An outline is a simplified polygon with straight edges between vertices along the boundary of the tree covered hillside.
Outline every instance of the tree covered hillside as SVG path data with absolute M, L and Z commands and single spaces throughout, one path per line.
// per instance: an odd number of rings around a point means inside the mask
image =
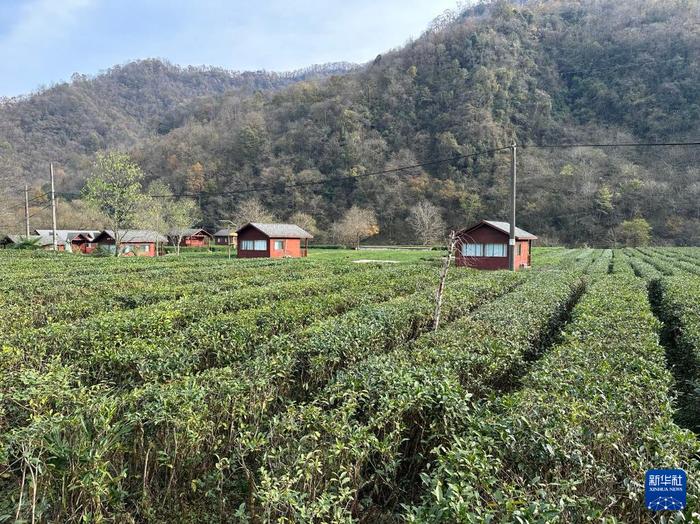
M 223 194 L 262 185 L 304 182 L 370 172 L 468 154 L 509 144 L 512 136 L 521 144 L 547 143 L 656 141 L 697 138 L 699 105 L 698 32 L 700 2 L 694 1 L 657 2 L 551 1 L 518 6 L 504 2 L 481 5 L 435 24 L 420 38 L 401 49 L 381 55 L 362 70 L 319 83 L 301 82 L 281 91 L 245 99 L 224 95 L 197 107 L 178 129 L 139 146 L 137 157 L 151 175 L 169 181 L 180 192 L 206 191 L 201 202 L 210 223 L 227 216 L 251 194 Z M 698 241 L 700 182 L 696 165 L 697 148 L 613 149 L 584 148 L 560 150 L 525 149 L 521 152 L 520 223 L 549 239 L 573 243 L 601 243 L 616 240 L 622 221 L 643 218 L 650 222 L 657 240 Z M 362 178 L 341 183 L 259 193 L 259 197 L 283 218 L 296 210 L 311 212 L 325 229 L 351 204 L 374 208 L 380 218 L 380 241 L 410 241 L 405 221 L 411 207 L 425 198 L 440 206 L 450 226 L 459 226 L 482 217 L 505 218 L 508 186 L 508 154 L 497 154 L 464 161 L 433 165 L 406 173 Z M 204 179 L 193 174 L 203 167 Z
M 212 67 L 179 67 L 160 60 L 152 59 L 132 62 L 114 67 L 95 77 L 74 74 L 70 82 L 58 84 L 28 96 L 11 99 L 0 100 L 0 183 L 4 186 L 23 185 L 26 178 L 29 182 L 45 182 L 48 161 L 58 163 L 70 179 L 81 179 L 94 153 L 111 148 L 132 147 L 149 136 L 168 132 L 181 106 L 190 104 L 199 97 L 234 91 L 247 96 L 257 91 L 280 88 L 300 80 L 318 78 L 354 69 L 354 65 L 345 63 L 327 64 L 287 73 L 259 72 L 234 72 Z
M 132 152 L 150 178 L 166 181 L 178 193 L 197 194 L 207 226 L 232 216 L 242 203 L 257 196 L 282 220 L 299 210 L 313 215 L 324 232 L 352 205 L 374 209 L 379 219 L 379 242 L 405 242 L 413 239 L 405 224 L 411 208 L 426 199 L 440 208 L 448 226 L 459 227 L 479 218 L 507 218 L 509 155 L 503 152 L 439 164 L 434 161 L 509 145 L 514 137 L 521 146 L 540 144 L 697 140 L 700 108 L 700 33 L 700 0 L 653 1 L 553 0 L 526 3 L 488 2 L 437 20 L 421 37 L 396 50 L 382 54 L 361 69 L 327 79 L 294 83 L 283 89 L 246 95 L 234 91 L 197 99 L 166 112 L 158 121 L 160 132 L 136 143 Z M 700 243 L 700 177 L 697 148 L 601 148 L 539 149 L 528 147 L 520 150 L 519 224 L 547 240 L 575 244 L 606 244 L 625 239 L 627 225 L 649 223 L 656 242 Z M 361 175 L 417 163 L 432 163 L 422 168 L 313 186 L 298 185 L 314 181 Z M 255 193 L 241 192 L 262 186 L 274 188 Z

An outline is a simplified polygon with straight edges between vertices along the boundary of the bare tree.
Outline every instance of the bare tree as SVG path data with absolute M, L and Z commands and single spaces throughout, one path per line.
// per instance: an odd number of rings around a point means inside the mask
M 309 233 L 314 236 L 318 233 L 318 229 L 315 218 L 311 215 L 307 213 L 301 212 L 295 212 L 290 218 L 290 223 L 297 225 Z
M 176 254 L 180 255 L 180 246 L 187 229 L 191 228 L 194 223 L 199 220 L 200 212 L 195 201 L 190 199 L 182 199 L 169 205 L 166 211 L 166 222 L 176 240 Z
M 425 200 L 418 203 L 411 208 L 407 221 L 409 225 L 422 245 L 427 245 L 444 240 L 444 234 L 446 226 L 438 207 L 428 201 Z
M 167 211 L 169 206 L 173 204 L 174 200 L 173 194 L 169 186 L 163 182 L 158 180 L 149 184 L 146 196 L 140 202 L 135 221 L 138 228 L 152 230 L 157 232 L 164 236 L 168 236 Z M 156 239 L 156 252 L 160 255 L 160 242 Z
M 238 207 L 237 211 L 233 215 L 231 221 L 239 228 L 249 222 L 269 223 L 278 221 L 274 214 L 267 209 L 257 198 L 251 198 L 253 199 L 243 201 Z
M 347 245 L 352 245 L 358 250 L 361 240 L 379 233 L 379 228 L 374 210 L 369 209 L 365 209 L 354 206 L 346 212 L 341 220 L 335 223 L 332 227 L 333 236 L 341 243 Z

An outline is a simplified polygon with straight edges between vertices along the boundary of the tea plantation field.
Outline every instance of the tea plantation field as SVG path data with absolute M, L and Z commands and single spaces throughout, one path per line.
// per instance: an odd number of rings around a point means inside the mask
M 223 255 L 197 255 L 151 259 L 115 259 L 0 251 L 0 522 L 367 522 L 665 522 L 700 519 L 700 248 L 649 248 L 614 250 L 573 249 L 536 249 L 532 270 L 518 273 L 450 269 L 439 330 L 433 332 L 434 295 L 440 267 L 440 252 L 314 252 L 304 260 L 229 260 Z M 688 505 L 683 512 L 652 512 L 644 508 L 644 472 L 651 468 L 684 468 L 688 477 Z

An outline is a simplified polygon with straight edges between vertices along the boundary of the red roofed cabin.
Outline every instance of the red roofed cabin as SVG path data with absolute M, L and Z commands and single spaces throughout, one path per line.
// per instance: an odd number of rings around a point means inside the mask
M 308 246 L 308 240 L 314 237 L 298 226 L 293 224 L 273 224 L 249 223 L 237 230 L 237 258 L 256 258 L 260 257 L 273 258 L 291 257 L 295 258 L 307 256 Z
M 181 236 L 180 243 L 180 247 L 208 247 L 212 238 L 212 235 L 204 229 L 188 228 L 180 231 L 176 230 L 169 231 L 168 237 L 169 243 L 174 246 L 178 244 L 178 237 Z
M 488 269 L 492 270 L 509 269 L 508 256 L 508 247 L 510 228 L 510 223 L 487 220 L 484 220 L 473 226 L 462 230 L 457 233 L 458 242 L 455 254 L 457 266 L 464 266 L 479 269 Z M 516 270 L 531 267 L 531 255 L 532 241 L 538 239 L 535 235 L 516 227 L 515 266 Z

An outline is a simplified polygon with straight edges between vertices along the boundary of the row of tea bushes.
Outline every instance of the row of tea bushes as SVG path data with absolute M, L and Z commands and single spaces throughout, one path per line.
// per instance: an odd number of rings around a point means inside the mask
M 572 273 L 545 272 L 533 276 L 512 292 L 479 308 L 473 315 L 446 325 L 391 353 L 372 356 L 341 373 L 308 404 L 290 407 L 273 422 L 261 447 L 264 453 L 254 500 L 249 501 L 247 511 L 262 521 L 346 522 L 362 514 L 365 519 L 379 521 L 390 516 L 400 503 L 410 500 L 419 483 L 418 476 L 431 460 L 431 448 L 446 438 L 445 421 L 469 412 L 471 399 L 513 387 L 532 359 L 548 344 L 582 287 L 580 279 Z
M 32 281 L 11 287 L 4 283 L 0 295 L 0 321 L 9 325 L 15 330 L 38 327 L 51 323 L 84 318 L 101 312 L 134 308 L 168 300 L 175 300 L 186 295 L 195 295 L 206 301 L 213 294 L 231 291 L 248 286 L 262 286 L 280 282 L 302 279 L 314 274 L 315 265 L 291 265 L 282 271 L 277 266 L 265 266 L 253 269 L 244 265 L 234 264 L 224 268 L 208 268 L 197 271 L 193 268 L 192 273 L 177 271 L 164 275 L 159 272 L 140 275 L 136 278 L 109 274 L 103 277 L 73 277 L 69 276 L 38 286 Z M 358 273 L 368 268 L 361 267 L 349 268 L 347 264 L 340 265 L 329 264 L 324 269 L 325 275 L 341 275 L 351 270 Z
M 136 339 L 117 348 L 105 347 L 93 348 L 80 359 L 80 367 L 86 370 L 85 379 L 91 383 L 108 382 L 121 386 L 129 387 L 151 381 L 171 380 L 181 375 L 197 373 L 211 367 L 222 367 L 249 357 L 254 349 L 259 348 L 275 336 L 290 333 L 294 334 L 310 325 L 326 319 L 333 324 L 338 315 L 363 305 L 372 304 L 413 293 L 419 288 L 431 285 L 437 277 L 434 271 L 412 271 L 369 273 L 353 280 L 346 280 L 342 290 L 328 289 L 328 293 L 308 294 L 304 297 L 292 298 L 251 308 L 201 317 L 184 328 L 161 339 Z
M 654 517 L 644 509 L 644 471 L 650 468 L 685 468 L 690 482 L 687 518 L 697 518 L 700 472 L 697 461 L 700 446 L 695 436 L 675 425 L 669 394 L 673 379 L 665 366 L 664 350 L 657 341 L 658 322 L 652 314 L 643 280 L 611 274 L 594 281 L 576 308 L 561 340 L 524 379 L 522 389 L 476 409 L 463 422 L 452 428 L 453 440 L 438 449 L 439 459 L 435 470 L 424 476 L 425 500 L 408 515 L 417 522 L 478 522 L 493 521 L 516 522 L 654 522 Z
M 149 383 L 118 396 L 100 386 L 87 387 L 75 381 L 75 373 L 59 365 L 49 366 L 44 374 L 33 371 L 21 374 L 22 379 L 5 397 L 2 405 L 17 423 L 2 433 L 6 460 L 12 474 L 3 491 L 10 505 L 18 503 L 22 472 L 35 468 L 38 496 L 48 520 L 58 521 L 107 518 L 168 521 L 181 519 L 184 511 L 198 521 L 221 518 L 218 511 L 233 515 L 248 491 L 249 476 L 270 418 L 304 388 L 298 382 L 302 357 L 313 351 L 312 341 L 337 329 L 335 322 L 322 321 L 297 334 L 277 335 L 248 358 L 232 362 L 230 367 L 216 368 L 163 383 Z M 470 307 L 511 288 L 521 276 L 506 274 L 482 274 L 466 271 L 457 275 L 452 289 L 461 295 L 460 309 Z M 417 318 L 426 311 L 415 311 L 415 317 L 395 315 L 396 325 L 382 328 L 405 341 L 424 324 Z M 394 338 L 375 336 L 374 330 L 366 330 L 364 348 L 368 353 L 385 351 Z M 408 307 L 412 302 L 397 298 L 376 308 Z M 341 316 L 337 325 L 351 326 L 346 317 L 360 319 L 354 311 Z M 433 293 L 426 289 L 413 297 L 416 302 Z M 25 485 L 24 502 L 31 500 L 29 486 Z M 55 393 L 50 384 L 59 384 Z M 28 505 L 21 514 L 28 516 Z
M 693 262 L 688 261 L 671 253 L 667 253 L 662 250 L 658 250 L 650 248 L 639 248 L 639 252 L 643 254 L 657 262 L 661 262 L 665 267 L 672 268 L 672 272 L 676 273 L 683 272 L 695 275 L 700 275 L 700 266 Z
M 606 249 L 594 252 L 594 257 L 592 261 L 585 271 L 588 274 L 604 274 L 609 272 L 613 257 L 613 251 L 609 249 Z
M 657 314 L 664 323 L 668 349 L 667 356 L 675 376 L 679 393 L 678 404 L 679 410 L 677 415 L 679 423 L 700 433 L 700 278 L 684 276 L 670 277 L 655 281 L 651 285 L 652 296 L 656 303 Z
M 640 250 L 641 251 L 648 255 L 656 258 L 660 258 L 673 264 L 677 267 L 691 274 L 700 275 L 700 258 L 693 257 L 684 255 L 677 252 L 660 249 L 648 248 Z
M 629 258 L 623 251 L 619 250 L 613 252 L 613 257 L 609 273 L 627 276 L 635 276 L 635 272 L 633 268 L 630 263 Z
M 657 268 L 639 256 L 638 257 L 636 252 L 632 250 L 625 250 L 624 253 L 627 258 L 630 265 L 636 275 L 648 282 L 661 278 L 663 275 Z
M 113 351 L 138 339 L 147 342 L 158 342 L 186 329 L 193 323 L 208 316 L 258 307 L 277 301 L 303 297 L 312 297 L 340 291 L 349 286 L 360 285 L 371 286 L 381 277 L 382 282 L 411 273 L 418 275 L 426 269 L 422 268 L 403 267 L 386 269 L 365 269 L 338 276 L 328 276 L 321 270 L 311 271 L 304 280 L 274 282 L 262 287 L 247 287 L 213 295 L 204 299 L 197 295 L 118 312 L 95 315 L 83 320 L 53 324 L 39 329 L 20 329 L 6 333 L 4 343 L 22 349 L 25 353 L 28 361 L 36 363 L 50 355 L 57 355 L 66 360 L 78 359 L 102 350 Z

